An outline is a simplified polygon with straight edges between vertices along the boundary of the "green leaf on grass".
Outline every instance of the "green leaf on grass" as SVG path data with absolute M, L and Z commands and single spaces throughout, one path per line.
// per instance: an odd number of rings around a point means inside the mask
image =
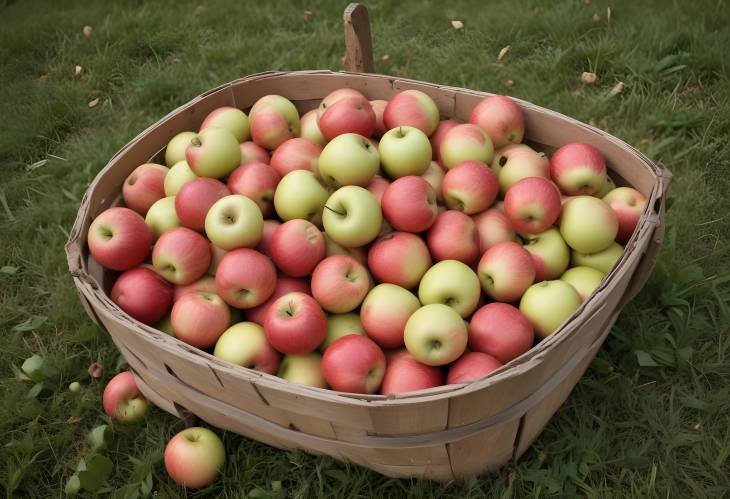
M 19 269 L 19 267 L 13 266 L 2 266 L 4 267 L 0 267 L 0 273 L 8 275 L 12 275 L 16 274 Z
M 148 473 L 143 481 L 140 485 L 140 491 L 144 497 L 148 496 L 152 492 L 153 486 L 153 481 L 152 472 Z
M 94 452 L 105 447 L 107 443 L 107 441 L 109 434 L 109 425 L 101 425 L 94 428 L 88 433 L 87 437 L 87 441 L 89 442 L 92 452 Z
M 78 473 L 81 487 L 86 490 L 92 492 L 98 491 L 104 484 L 108 478 L 113 468 L 113 462 L 108 458 L 100 454 L 96 454 L 89 459 L 85 464 L 86 469 Z
M 96 338 L 98 331 L 97 327 L 91 324 L 86 324 L 77 329 L 71 338 L 71 341 L 78 343 L 86 343 Z
M 45 359 L 38 355 L 34 355 L 25 361 L 21 367 L 21 369 L 26 376 L 34 382 L 39 383 L 56 378 L 59 374 L 58 369 Z
M 45 387 L 45 384 L 42 382 L 38 382 L 40 383 L 37 383 L 30 389 L 26 395 L 26 398 L 30 398 L 32 399 L 38 397 Z
M 74 474 L 69 479 L 67 482 L 64 490 L 67 495 L 76 495 L 79 491 L 81 487 L 81 483 L 78 475 Z
M 47 317 L 43 316 L 33 315 L 24 322 L 13 327 L 12 331 L 17 332 L 25 332 L 32 331 L 37 329 L 47 321 Z
M 635 352 L 639 366 L 642 367 L 658 367 L 659 365 L 652 357 L 649 353 L 641 350 L 636 350 Z

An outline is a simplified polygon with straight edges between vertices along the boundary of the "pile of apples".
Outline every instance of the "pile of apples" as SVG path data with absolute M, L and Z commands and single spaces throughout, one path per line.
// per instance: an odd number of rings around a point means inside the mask
M 236 365 L 278 375 L 290 382 L 347 392 L 392 394 L 478 379 L 503 366 L 561 327 L 592 293 L 619 258 L 641 215 L 647 199 L 633 188 L 614 186 L 600 152 L 587 143 L 568 143 L 548 157 L 523 143 L 524 113 L 504 95 L 485 98 L 475 106 L 467 123 L 441 118 L 435 102 L 420 90 L 403 90 L 389 101 L 369 100 L 357 90 L 342 87 L 326 96 L 317 108 L 301 116 L 293 103 L 281 95 L 261 97 L 247 113 L 231 106 L 211 111 L 197 132 L 181 132 L 170 141 L 164 153 L 167 166 L 143 163 L 130 174 L 122 188 L 125 207 L 113 207 L 97 215 L 88 232 L 89 251 L 102 266 L 120 272 L 111 291 L 111 299 L 130 316 Z

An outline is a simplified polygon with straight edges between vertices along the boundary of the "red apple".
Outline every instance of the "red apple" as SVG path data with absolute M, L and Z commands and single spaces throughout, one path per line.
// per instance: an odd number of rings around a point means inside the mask
M 647 201 L 645 196 L 635 189 L 628 187 L 618 187 L 607 194 L 602 198 L 604 202 L 608 204 L 615 213 L 618 219 L 619 228 L 616 240 L 622 244 L 626 244 L 630 238 L 639 222 Z
M 318 175 L 318 159 L 323 149 L 321 145 L 314 143 L 302 138 L 292 138 L 283 143 L 273 152 L 270 164 L 281 177 L 292 171 L 299 170 L 308 170 Z
M 165 197 L 164 184 L 164 180 L 169 170 L 167 167 L 157 164 L 147 163 L 139 166 L 128 176 L 123 185 L 122 193 L 125 205 L 144 216 L 152 205 L 157 201 Z
M 270 245 L 271 256 L 276 266 L 286 274 L 295 277 L 301 277 L 310 275 L 319 262 L 325 258 L 325 237 L 314 224 L 302 219 L 295 219 L 286 222 L 278 228 L 272 237 Z
M 333 91 L 324 98 L 320 103 L 317 110 L 318 120 L 323 115 L 326 110 L 340 100 L 351 98 L 358 98 L 365 99 L 364 95 L 357 90 L 350 88 L 340 88 Z
M 258 99 L 252 107 L 249 114 L 251 136 L 254 142 L 265 149 L 274 150 L 286 141 L 299 135 L 300 129 L 300 122 L 298 110 L 293 103 L 286 98 L 279 95 L 267 95 Z
M 112 378 L 107 384 L 103 393 L 103 406 L 105 413 L 115 421 L 125 423 L 132 423 L 138 421 L 147 413 L 149 406 L 147 400 L 140 391 L 137 385 L 133 375 L 130 371 L 123 371 Z
M 325 339 L 327 331 L 327 322 L 325 313 L 315 299 L 306 294 L 298 292 L 291 292 L 280 297 L 272 303 L 265 315 L 264 328 L 267 339 L 272 346 L 279 351 L 286 354 L 305 354 L 314 351 L 321 342 Z
M 386 107 L 383 115 L 384 123 L 387 129 L 391 129 L 400 126 L 412 126 L 421 130 L 428 136 L 434 133 L 439 123 L 439 111 L 435 103 L 431 97 L 424 93 L 418 90 L 405 90 L 395 95 L 390 101 Z
M 150 252 L 153 237 L 152 232 L 140 215 L 129 208 L 116 207 L 105 210 L 94 219 L 89 228 L 87 239 L 90 253 L 101 265 L 112 270 L 122 271 L 135 267 L 143 262 Z
M 237 365 L 270 374 L 276 374 L 280 366 L 281 355 L 267 342 L 263 327 L 251 322 L 239 322 L 229 327 L 220 337 L 217 341 L 214 350 L 214 356 L 220 358 Z
M 241 165 L 253 162 L 257 162 L 269 164 L 270 160 L 270 156 L 267 150 L 252 141 L 246 141 L 239 144 L 241 155 Z
M 264 220 L 264 222 L 261 240 L 255 249 L 265 255 L 271 257 L 270 247 L 273 236 L 276 231 L 282 224 L 277 220 Z
M 228 252 L 220 262 L 216 274 L 216 285 L 219 295 L 230 305 L 237 308 L 248 309 L 264 303 L 272 294 L 276 287 L 277 279 L 275 267 L 269 258 L 255 250 L 244 248 L 240 248 Z
M 225 463 L 225 449 L 219 437 L 207 428 L 193 427 L 184 430 L 174 436 L 167 445 L 164 452 L 164 461 L 166 469 L 172 480 L 188 489 L 200 489 L 212 483 L 218 477 Z
M 376 120 L 375 129 L 372 136 L 379 138 L 388 130 L 385 125 L 383 117 L 384 111 L 388 104 L 388 101 L 384 100 L 371 100 L 370 104 L 376 116 Z
M 470 115 L 469 122 L 479 126 L 490 136 L 495 148 L 499 148 L 512 143 L 519 143 L 523 140 L 525 128 L 523 112 L 512 99 L 504 96 L 496 95 L 485 98 L 474 107 Z
M 449 370 L 447 377 L 447 384 L 454 384 L 468 382 L 477 380 L 503 366 L 499 360 L 488 354 L 480 352 L 468 352 L 453 363 Z
M 445 172 L 438 162 L 432 160 L 425 172 L 420 176 L 423 178 L 432 186 L 439 202 L 443 202 L 443 181 L 445 176 Z
M 210 244 L 201 234 L 185 227 L 177 227 L 166 232 L 160 236 L 154 247 L 152 255 L 152 263 L 156 272 L 170 282 L 179 285 L 185 285 L 193 283 L 204 275 L 210 266 L 211 258 Z
M 479 247 L 475 223 L 472 218 L 460 211 L 450 210 L 439 214 L 427 234 L 427 242 L 430 253 L 436 261 L 447 260 L 457 260 L 470 265 L 479 257 Z
M 391 182 L 384 178 L 376 175 L 370 182 L 366 187 L 369 192 L 374 196 L 378 203 L 382 205 L 382 198 L 385 191 L 391 183 Z
M 513 306 L 505 303 L 490 303 L 478 309 L 471 318 L 468 329 L 469 333 L 469 348 L 474 351 L 482 352 L 490 355 L 505 364 L 531 349 L 535 338 L 532 325 L 520 310 Z
M 556 222 L 561 211 L 561 204 L 560 193 L 556 186 L 550 181 L 540 177 L 530 177 L 519 181 L 510 188 L 505 195 L 504 209 L 511 226 L 517 231 L 533 234 L 544 231 Z
M 207 272 L 207 274 L 214 277 L 217 270 L 218 265 L 223 257 L 227 252 L 227 251 L 215 245 L 212 242 L 209 244 L 211 253 L 211 262 Z
M 299 292 L 311 295 L 311 288 L 308 280 L 300 278 L 296 278 L 280 275 L 277 279 L 275 290 L 269 298 L 263 303 L 257 306 L 250 308 L 245 311 L 245 315 L 247 320 L 263 326 L 264 324 L 266 313 L 272 303 L 285 294 L 292 292 Z
M 356 393 L 375 393 L 380 386 L 386 369 L 385 355 L 378 345 L 369 338 L 358 335 L 348 335 L 340 338 L 333 343 L 325 350 L 322 360 L 322 371 L 329 386 L 333 389 L 338 391 Z
M 175 302 L 184 295 L 191 292 L 198 292 L 217 293 L 217 290 L 214 276 L 203 276 L 198 280 L 190 284 L 181 286 L 179 285 L 174 286 L 173 293 L 173 302 Z
M 490 207 L 495 201 L 499 192 L 499 184 L 497 176 L 486 164 L 476 161 L 465 161 L 455 166 L 445 173 L 442 185 L 442 190 L 445 203 L 449 209 L 462 211 L 467 214 L 475 214 L 483 211 Z
M 440 147 L 444 137 L 449 130 L 462 123 L 454 120 L 448 119 L 446 120 L 441 120 L 434 133 L 430 136 L 430 140 L 432 147 L 433 159 L 441 164 L 440 151 Z
M 243 195 L 253 200 L 259 207 L 264 217 L 274 215 L 273 199 L 276 188 L 280 179 L 279 175 L 274 168 L 264 163 L 258 162 L 250 162 L 237 168 L 228 176 L 227 187 L 232 193 Z
M 173 332 L 176 338 L 200 349 L 206 349 L 214 345 L 223 332 L 229 327 L 231 320 L 229 307 L 216 293 L 200 292 L 191 292 L 182 296 L 174 303 L 171 314 L 171 320 Z
M 549 160 L 545 154 L 541 152 L 538 153 L 527 146 L 520 144 L 514 144 L 500 150 L 500 157 L 495 159 L 492 163 L 492 169 L 497 172 L 500 185 L 500 191 L 503 196 L 514 184 L 525 178 L 532 177 L 540 177 L 550 180 Z
M 421 305 L 417 297 L 409 291 L 393 284 L 385 283 L 374 287 L 368 294 L 362 304 L 360 312 L 361 323 L 365 333 L 379 345 L 384 348 L 397 348 L 404 345 L 404 332 L 406 323 L 410 317 Z
M 491 208 L 472 217 L 476 226 L 479 245 L 479 254 L 483 254 L 486 250 L 500 242 L 514 241 L 516 236 L 514 230 L 512 229 L 506 216 L 503 212 L 496 208 Z
M 570 262 L 570 251 L 559 230 L 555 227 L 551 227 L 545 231 L 537 234 L 523 234 L 524 244 L 524 248 L 531 254 L 535 268 L 535 282 L 553 279 L 557 279 L 566 269 Z
M 496 300 L 506 302 L 511 302 L 519 299 L 522 295 L 535 281 L 536 269 L 532 258 L 529 252 L 517 243 L 509 241 L 496 244 L 487 250 L 482 256 L 478 265 L 477 271 L 482 288 L 487 295 Z
M 596 148 L 586 143 L 569 143 L 559 148 L 552 156 L 550 160 L 550 172 L 551 176 L 562 192 L 567 195 L 593 195 L 600 191 L 606 182 L 607 171 L 604 158 Z
M 429 366 L 419 362 L 414 358 L 405 350 L 401 350 L 388 356 L 386 370 L 380 389 L 380 393 L 384 395 L 397 394 L 415 391 L 439 386 L 444 384 L 445 380 L 442 370 L 437 366 Z
M 231 194 L 231 192 L 225 184 L 218 180 L 210 178 L 198 178 L 187 183 L 180 189 L 175 197 L 175 209 L 178 217 L 183 225 L 197 231 L 204 231 L 205 225 L 205 218 L 209 209 L 217 201 L 222 198 Z
M 437 202 L 435 192 L 430 184 L 420 176 L 405 176 L 394 181 L 386 188 L 381 201 L 383 214 L 390 225 L 396 230 L 407 232 L 421 232 L 426 230 L 434 223 L 437 213 Z
M 413 234 L 405 232 L 393 232 L 378 239 L 371 247 L 368 253 L 368 266 L 376 279 L 381 282 L 390 283 L 409 289 L 416 286 L 425 272 L 430 268 L 432 261 L 431 256 L 425 243 L 421 238 Z
M 349 312 L 358 307 L 368 293 L 371 283 L 367 269 L 353 258 L 345 255 L 335 255 L 324 259 L 317 265 L 312 274 L 311 284 L 312 294 L 319 304 L 327 311 L 333 313 L 342 313 Z
M 122 273 L 117 279 L 112 288 L 110 296 L 112 301 L 133 318 L 145 324 L 151 325 L 161 320 L 166 314 L 172 302 L 173 287 L 152 270 L 146 267 L 139 267 Z
M 370 137 L 373 133 L 375 129 L 376 117 L 371 105 L 364 97 L 351 97 L 339 100 L 328 107 L 324 111 L 319 117 L 318 122 L 319 128 L 323 135 L 327 140 L 331 140 L 337 136 L 347 133 L 355 133 L 365 137 Z

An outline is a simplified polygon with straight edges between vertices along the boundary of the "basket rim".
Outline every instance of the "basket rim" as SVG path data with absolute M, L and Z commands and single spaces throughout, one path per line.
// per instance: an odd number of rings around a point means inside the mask
M 285 78 L 316 75 L 351 76 L 388 80 L 393 87 L 400 83 L 423 85 L 450 92 L 486 97 L 491 93 L 385 75 L 320 69 L 292 71 L 267 71 L 246 76 L 208 90 L 167 114 L 137 135 L 116 153 L 96 176 L 85 192 L 65 249 L 71 274 L 77 287 L 89 302 L 101 307 L 116 321 L 133 330 L 147 341 L 189 360 L 213 365 L 254 384 L 265 385 L 300 396 L 314 397 L 340 403 L 362 405 L 395 406 L 447 398 L 483 389 L 538 365 L 556 345 L 568 340 L 576 329 L 592 315 L 602 310 L 617 281 L 616 276 L 635 259 L 639 259 L 651 241 L 655 230 L 662 221 L 656 207 L 664 202 L 664 196 L 672 174 L 664 167 L 653 162 L 634 147 L 604 131 L 557 112 L 514 97 L 510 97 L 523 108 L 551 115 L 570 125 L 581 127 L 616 145 L 636 158 L 654 178 L 654 184 L 638 225 L 619 260 L 597 289 L 559 329 L 525 353 L 486 376 L 474 381 L 431 388 L 392 396 L 355 394 L 294 384 L 278 377 L 229 363 L 133 319 L 114 303 L 84 266 L 83 253 L 86 237 L 83 228 L 89 213 L 89 198 L 100 180 L 114 167 L 115 159 L 135 146 L 140 139 L 175 115 L 193 106 L 210 95 L 238 84 L 270 78 Z

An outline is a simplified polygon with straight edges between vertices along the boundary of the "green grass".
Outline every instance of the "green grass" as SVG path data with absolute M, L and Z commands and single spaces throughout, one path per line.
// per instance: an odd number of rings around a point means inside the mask
M 230 433 L 224 436 L 229 458 L 222 479 L 194 497 L 426 497 L 727 497 L 730 471 L 730 305 L 730 200 L 730 75 L 726 50 L 730 42 L 730 9 L 720 0 L 639 2 L 502 0 L 490 2 L 378 2 L 370 3 L 378 72 L 512 95 L 595 124 L 632 144 L 673 170 L 667 237 L 657 268 L 642 293 L 624 310 L 605 345 L 573 393 L 522 461 L 493 474 L 446 485 L 385 478 L 365 469 L 305 454 L 279 451 Z M 60 497 L 80 457 L 89 454 L 86 432 L 107 421 L 99 404 L 103 383 L 125 364 L 110 340 L 102 332 L 92 335 L 67 271 L 63 246 L 85 188 L 112 155 L 139 132 L 178 105 L 217 85 L 256 71 L 341 67 L 343 2 L 321 1 L 283 3 L 208 1 L 203 9 L 194 2 L 68 2 L 0 0 L 0 232 L 0 368 L 2 395 L 0 410 L 0 484 L 7 497 Z M 114 428 L 106 449 L 100 451 L 114 462 L 102 496 L 137 497 L 145 478 L 159 497 L 183 497 L 185 492 L 168 480 L 160 458 L 165 441 L 184 425 L 156 408 L 141 425 Z M 37 397 L 27 396 L 32 384 L 18 379 L 19 365 L 37 353 L 60 371 Z M 85 371 L 94 360 L 105 366 L 103 378 L 93 381 Z M 598 73 L 598 84 L 583 87 L 578 78 L 584 70 Z M 76 379 L 84 385 L 81 394 L 71 394 L 65 387 Z M 618 80 L 626 84 L 624 92 L 611 98 L 608 93 Z M 508 44 L 511 49 L 500 65 L 496 63 L 497 52 Z M 464 19 L 465 29 L 453 30 L 450 19 Z M 85 23 L 95 27 L 91 39 L 81 34 Z M 315 18 L 307 22 L 301 13 L 312 9 Z M 86 103 L 98 97 L 101 103 L 90 109 Z

